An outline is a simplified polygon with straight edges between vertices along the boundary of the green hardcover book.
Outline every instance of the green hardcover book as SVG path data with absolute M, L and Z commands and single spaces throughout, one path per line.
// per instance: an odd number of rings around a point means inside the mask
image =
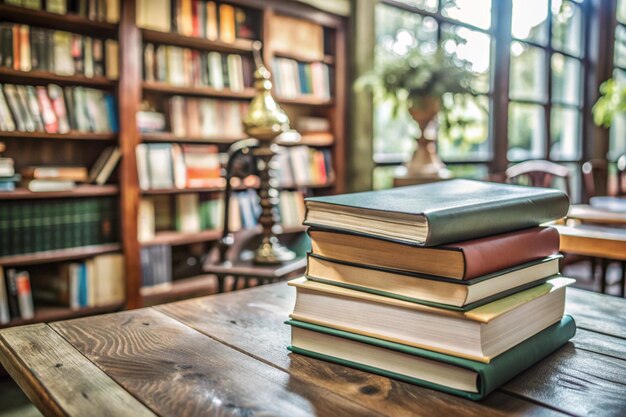
M 304 224 L 324 229 L 339 230 L 350 233 L 418 246 L 434 246 L 508 232 L 536 226 L 566 216 L 570 203 L 566 194 L 558 190 L 459 179 L 422 185 L 403 187 L 386 190 L 318 197 L 310 197 L 305 200 L 307 211 Z
M 534 335 L 495 358 L 488 364 L 469 360 L 427 350 L 294 320 L 285 322 L 292 326 L 292 342 L 288 349 L 292 352 L 377 374 L 391 378 L 456 395 L 473 400 L 480 400 L 498 387 L 541 360 L 564 345 L 576 333 L 576 326 L 572 316 L 565 315 L 559 322 Z

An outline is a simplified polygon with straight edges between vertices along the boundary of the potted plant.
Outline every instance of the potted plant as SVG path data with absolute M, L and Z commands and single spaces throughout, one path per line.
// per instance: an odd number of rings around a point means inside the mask
M 392 105 L 392 114 L 395 118 L 400 112 L 407 111 L 419 126 L 421 133 L 412 159 L 406 164 L 408 176 L 442 178 L 450 175 L 436 152 L 435 142 L 424 137 L 425 128 L 440 114 L 441 129 L 448 130 L 455 123 L 450 116 L 452 109 L 456 102 L 454 97 L 467 94 L 474 96 L 475 92 L 470 85 L 474 76 L 469 67 L 469 63 L 438 48 L 435 53 L 423 54 L 419 48 L 415 48 L 402 55 L 388 60 L 379 68 L 360 77 L 355 84 L 356 90 L 370 89 L 376 102 L 389 101 Z M 445 94 L 451 95 L 453 100 L 442 100 Z

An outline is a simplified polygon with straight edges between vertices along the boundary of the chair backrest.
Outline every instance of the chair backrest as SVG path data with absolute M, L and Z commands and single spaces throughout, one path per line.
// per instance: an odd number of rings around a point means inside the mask
M 561 178 L 565 183 L 565 192 L 571 196 L 570 173 L 568 168 L 553 162 L 545 160 L 533 160 L 520 163 L 510 167 L 506 171 L 507 182 L 540 187 L 553 187 L 553 182 L 555 178 Z
M 622 154 L 617 161 L 617 195 L 620 196 L 626 195 L 626 154 Z
M 607 185 L 608 175 L 608 161 L 601 159 L 591 159 L 583 164 L 582 169 L 583 178 L 585 189 L 585 198 L 587 201 L 592 197 L 602 194 L 603 185 Z

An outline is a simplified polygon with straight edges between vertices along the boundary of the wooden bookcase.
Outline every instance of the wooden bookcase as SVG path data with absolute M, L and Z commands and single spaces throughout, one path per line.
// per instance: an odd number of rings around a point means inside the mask
M 139 200 L 145 195 L 167 194 L 172 195 L 188 192 L 219 193 L 223 189 L 178 190 L 141 191 L 138 182 L 135 149 L 139 143 L 193 143 L 216 144 L 223 150 L 243 136 L 218 136 L 207 138 L 179 138 L 167 133 L 141 134 L 137 129 L 135 116 L 145 95 L 160 97 L 165 100 L 174 95 L 248 101 L 255 95 L 252 89 L 236 92 L 205 87 L 183 87 L 153 82 L 144 82 L 142 78 L 142 46 L 144 42 L 210 51 L 252 55 L 252 40 L 241 39 L 229 43 L 139 28 L 136 24 L 136 0 L 120 1 L 120 20 L 118 24 L 103 23 L 71 15 L 61 15 L 0 4 L 0 13 L 6 21 L 94 36 L 108 37 L 119 40 L 119 80 L 113 81 L 105 78 L 67 77 L 40 71 L 23 72 L 0 67 L 0 83 L 78 85 L 111 91 L 116 94 L 119 114 L 119 134 L 103 134 L 72 132 L 63 134 L 0 132 L 0 141 L 24 143 L 24 148 L 7 155 L 18 161 L 32 154 L 26 147 L 33 147 L 46 156 L 41 163 L 91 166 L 104 147 L 117 143 L 123 153 L 115 184 L 103 186 L 82 186 L 70 192 L 39 194 L 22 190 L 0 193 L 0 199 L 39 199 L 93 196 L 119 196 L 121 241 L 117 244 L 86 247 L 0 258 L 0 266 L 14 266 L 79 259 L 103 253 L 122 251 L 125 258 L 126 308 L 137 308 L 149 303 L 162 302 L 205 293 L 211 290 L 206 277 L 200 276 L 176 281 L 172 288 L 162 293 L 147 294 L 141 290 L 140 249 L 145 246 L 163 243 L 175 246 L 205 244 L 217 241 L 221 236 L 220 232 L 212 230 L 197 233 L 159 232 L 152 242 L 138 242 L 137 235 Z M 331 53 L 325 55 L 322 61 L 333 68 L 332 98 L 326 101 L 307 97 L 288 99 L 277 97 L 278 101 L 293 121 L 301 115 L 321 116 L 330 119 L 334 142 L 326 147 L 331 149 L 335 180 L 330 184 L 312 189 L 313 193 L 339 193 L 345 191 L 345 175 L 344 166 L 346 147 L 346 19 L 326 13 L 297 2 L 274 0 L 227 0 L 228 4 L 258 10 L 261 21 L 261 41 L 265 44 L 272 18 L 277 14 L 297 17 L 317 23 L 332 33 Z M 68 318 L 118 309 L 123 306 L 109 306 L 76 311 L 54 308 L 42 308 L 34 321 Z M 278 56 L 299 60 L 298 53 L 276 55 L 268 46 L 264 46 L 263 55 L 266 65 L 271 69 L 273 57 Z M 16 321 L 9 325 L 24 323 Z

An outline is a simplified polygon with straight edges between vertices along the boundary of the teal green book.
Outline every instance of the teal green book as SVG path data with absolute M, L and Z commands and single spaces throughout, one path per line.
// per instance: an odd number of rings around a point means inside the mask
M 429 247 L 483 237 L 536 226 L 566 216 L 569 206 L 568 196 L 560 190 L 458 179 L 422 185 L 403 187 L 385 190 L 306 198 L 306 214 L 304 224 L 322 229 L 334 230 L 387 240 L 398 243 Z
M 473 400 L 481 400 L 491 392 L 520 373 L 529 368 L 561 347 L 574 336 L 576 329 L 574 319 L 566 314 L 560 321 L 496 357 L 488 364 L 469 360 L 427 350 L 294 320 L 290 320 L 285 323 L 292 326 L 292 345 L 287 348 L 292 352 L 365 371 Z

